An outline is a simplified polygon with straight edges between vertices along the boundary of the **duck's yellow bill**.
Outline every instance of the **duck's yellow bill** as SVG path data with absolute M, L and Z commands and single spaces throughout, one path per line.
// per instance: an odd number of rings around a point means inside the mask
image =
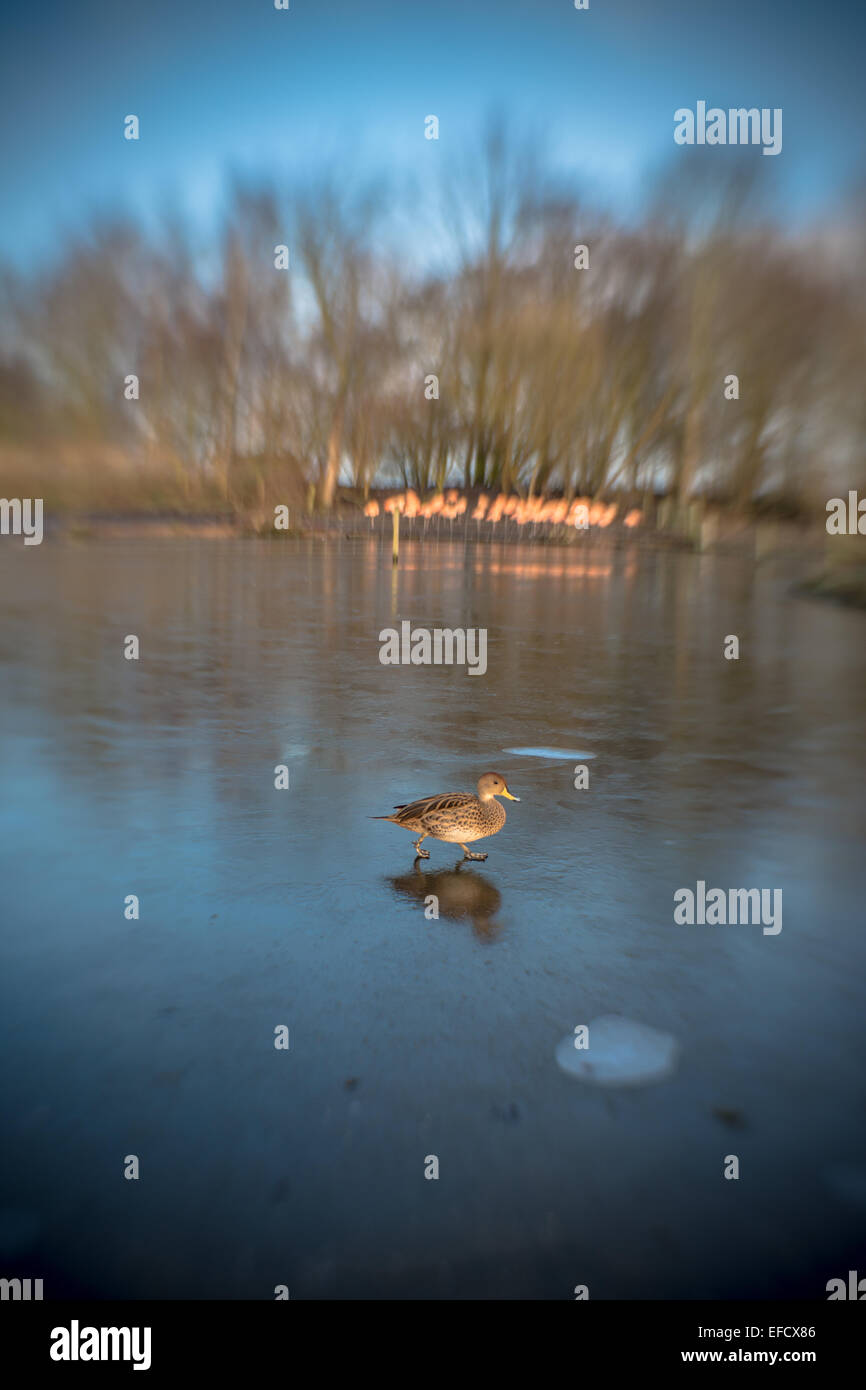
M 515 796 L 506 789 L 504 789 L 501 794 L 503 796 L 511 800 L 519 802 L 521 798 Z

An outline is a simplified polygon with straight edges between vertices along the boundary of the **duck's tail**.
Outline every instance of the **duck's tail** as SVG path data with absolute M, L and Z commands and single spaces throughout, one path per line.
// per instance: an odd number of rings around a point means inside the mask
M 392 816 L 370 817 L 372 819 L 391 821 L 395 823 L 399 823 L 399 817 L 391 815 Z M 408 803 L 400 803 L 394 807 L 395 810 L 400 811 L 404 809 Z

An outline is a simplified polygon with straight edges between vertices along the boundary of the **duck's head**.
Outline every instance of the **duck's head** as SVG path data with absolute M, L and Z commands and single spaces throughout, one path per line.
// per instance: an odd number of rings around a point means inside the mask
M 498 795 L 514 801 L 520 801 L 519 797 L 515 796 L 509 791 L 505 779 L 500 774 L 489 772 L 482 775 L 477 784 L 477 791 L 480 801 L 486 801 Z

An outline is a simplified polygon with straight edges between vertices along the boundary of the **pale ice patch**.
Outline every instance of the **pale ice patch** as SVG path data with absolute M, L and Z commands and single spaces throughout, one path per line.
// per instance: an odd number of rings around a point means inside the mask
M 558 749 L 546 747 L 517 747 L 502 750 L 507 753 L 520 756 L 538 756 L 542 757 L 569 760 L 576 759 L 585 760 L 595 758 L 595 754 L 587 752 Z
M 576 1050 L 574 1034 L 564 1037 L 556 1049 L 556 1061 L 563 1071 L 587 1083 L 605 1086 L 642 1085 L 660 1081 L 671 1075 L 675 1067 L 679 1046 L 674 1037 L 650 1026 L 617 1015 L 605 1015 L 589 1023 L 588 1048 Z

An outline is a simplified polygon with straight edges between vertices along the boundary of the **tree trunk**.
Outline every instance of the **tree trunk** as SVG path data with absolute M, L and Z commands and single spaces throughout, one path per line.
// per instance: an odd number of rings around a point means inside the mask
M 329 510 L 332 506 L 338 480 L 342 449 L 342 417 L 340 411 L 334 417 L 328 439 L 327 456 L 320 496 L 322 508 Z

